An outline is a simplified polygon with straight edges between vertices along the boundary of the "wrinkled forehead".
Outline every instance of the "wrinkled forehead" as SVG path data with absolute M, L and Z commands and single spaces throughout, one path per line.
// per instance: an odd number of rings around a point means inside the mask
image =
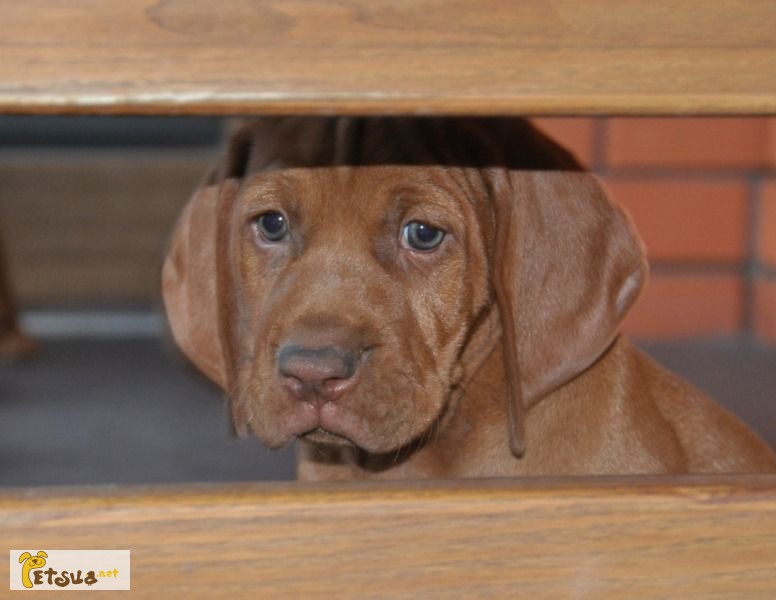
M 483 198 L 487 187 L 479 169 L 436 166 L 382 165 L 378 166 L 346 166 L 299 168 L 266 168 L 247 174 L 243 180 L 240 194 L 241 202 L 248 209 L 276 201 L 288 203 L 305 210 L 321 210 L 334 207 L 344 208 L 358 214 L 384 210 L 387 204 L 394 205 L 398 203 L 435 205 L 440 208 L 459 211 Z

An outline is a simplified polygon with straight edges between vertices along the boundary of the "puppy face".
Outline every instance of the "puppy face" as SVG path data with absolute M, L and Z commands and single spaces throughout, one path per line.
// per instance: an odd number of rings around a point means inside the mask
M 268 170 L 246 175 L 231 201 L 224 230 L 228 282 L 224 287 L 232 291 L 222 312 L 227 315 L 226 341 L 233 371 L 231 394 L 236 425 L 248 427 L 266 446 L 279 447 L 298 437 L 329 443 L 351 443 L 370 452 L 385 452 L 399 448 L 427 432 L 444 409 L 455 374 L 455 365 L 471 324 L 488 300 L 486 250 L 473 196 L 481 192 L 475 179 L 452 169 L 400 166 Z
M 524 452 L 523 415 L 535 403 L 585 370 L 607 349 L 647 275 L 643 249 L 627 216 L 609 199 L 599 179 L 580 171 L 575 159 L 523 121 L 512 119 L 428 119 L 404 117 L 270 117 L 251 122 L 234 134 L 223 160 L 193 195 L 176 226 L 163 271 L 163 293 L 173 335 L 185 354 L 207 375 L 229 393 L 236 429 L 252 431 L 268 446 L 279 447 L 298 437 L 326 443 L 351 443 L 369 452 L 388 453 L 444 427 L 451 391 L 465 384 L 492 347 L 501 343 L 505 381 L 503 390 L 510 447 L 517 458 Z

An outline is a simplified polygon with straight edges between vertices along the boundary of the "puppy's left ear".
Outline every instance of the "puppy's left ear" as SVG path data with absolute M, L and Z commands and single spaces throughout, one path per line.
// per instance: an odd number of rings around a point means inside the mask
M 162 271 L 162 292 L 169 323 L 174 339 L 183 352 L 205 375 L 222 388 L 226 388 L 226 374 L 224 355 L 220 338 L 218 314 L 217 263 L 217 230 L 219 199 L 222 185 L 212 176 L 204 184 L 198 187 L 185 207 L 176 225 Z
M 646 277 L 647 269 L 643 245 L 626 213 L 610 199 L 598 177 L 588 173 L 560 171 L 498 171 L 491 172 L 496 229 L 494 256 L 493 284 L 502 322 L 505 368 L 509 388 L 510 446 L 516 457 L 524 454 L 523 415 L 530 406 L 575 377 L 594 363 L 615 339 L 624 316 L 637 297 Z
M 218 266 L 221 224 L 227 217 L 247 166 L 257 125 L 249 121 L 230 136 L 227 152 L 190 198 L 176 224 L 162 271 L 162 288 L 164 304 L 174 339 L 183 352 L 202 372 L 223 389 L 228 387 L 228 350 L 222 336 L 222 301 L 229 291 L 223 284 L 224 269 Z

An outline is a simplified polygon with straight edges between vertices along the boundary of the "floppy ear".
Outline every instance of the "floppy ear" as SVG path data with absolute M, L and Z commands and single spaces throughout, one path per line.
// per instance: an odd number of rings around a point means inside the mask
M 195 191 L 185 207 L 176 225 L 162 271 L 162 290 L 164 303 L 174 339 L 187 357 L 213 381 L 223 389 L 227 388 L 227 362 L 224 343 L 221 336 L 219 280 L 223 279 L 223 272 L 218 267 L 220 214 L 231 207 L 230 199 L 236 194 L 249 161 L 256 130 L 256 124 L 247 121 L 230 136 L 226 153 L 218 165 Z
M 494 174 L 493 187 L 496 233 L 493 279 L 496 298 L 502 322 L 505 366 L 509 390 L 510 447 L 517 457 L 525 451 L 523 431 L 523 413 L 537 401 L 575 377 L 594 363 L 615 339 L 622 319 L 637 297 L 647 273 L 643 246 L 628 216 L 607 195 L 600 180 L 593 174 L 561 171 L 499 171 Z
M 19 557 L 19 563 L 24 563 L 27 559 L 31 558 L 31 554 L 28 552 L 23 552 Z
M 48 556 L 48 554 L 44 551 L 39 551 L 37 554 L 38 557 L 43 557 L 47 558 Z
M 195 191 L 177 222 L 162 272 L 162 290 L 165 307 L 174 339 L 187 357 L 212 380 L 224 389 L 226 385 L 224 357 L 219 333 L 217 287 L 217 213 L 221 186 L 211 178 Z

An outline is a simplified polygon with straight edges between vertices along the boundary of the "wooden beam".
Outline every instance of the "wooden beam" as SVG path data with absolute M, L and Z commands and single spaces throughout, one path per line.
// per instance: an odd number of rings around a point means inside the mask
M 285 484 L 203 485 L 192 487 L 29 489 L 0 491 L 0 537 L 6 547 L 34 551 L 50 549 L 131 549 L 132 590 L 145 598 L 199 597 L 258 598 L 320 597 L 325 598 L 455 598 L 470 597 L 546 599 L 591 597 L 597 599 L 654 598 L 772 598 L 776 585 L 776 476 L 724 478 L 535 480 L 315 485 Z M 0 581 L 8 581 L 6 559 L 0 560 Z
M 527 0 L 361 0 L 242 0 L 216 3 L 205 0 L 72 0 L 66 2 L 0 0 L 0 113 L 104 113 L 205 114 L 272 113 L 573 114 L 776 113 L 776 4 L 771 0 L 649 0 Z

